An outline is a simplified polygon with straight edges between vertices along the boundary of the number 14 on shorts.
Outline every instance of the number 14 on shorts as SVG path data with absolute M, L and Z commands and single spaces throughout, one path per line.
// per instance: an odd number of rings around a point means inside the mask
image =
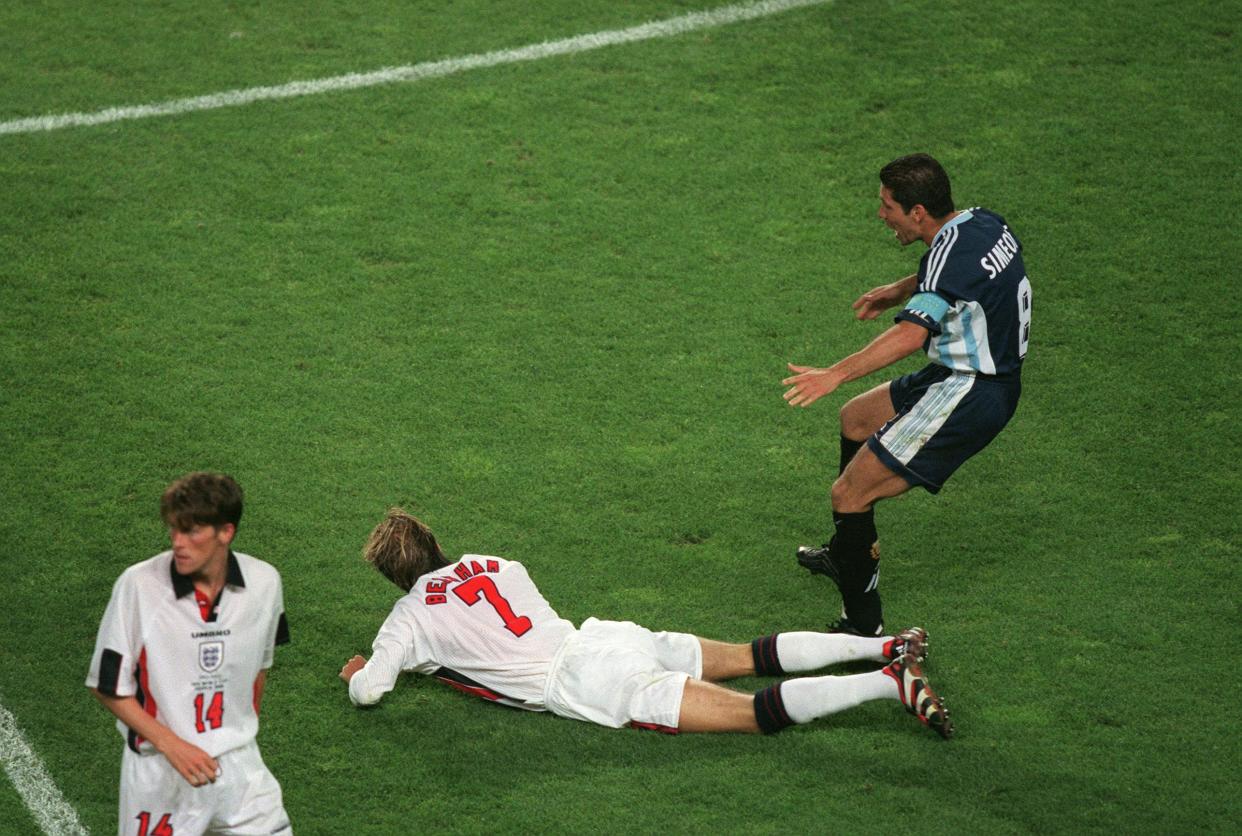
M 137 832 L 137 836 L 175 836 L 173 827 L 170 822 L 170 813 L 164 813 L 155 825 L 154 829 L 150 829 L 152 813 L 145 811 L 139 813 L 136 817 L 139 823 L 139 828 Z

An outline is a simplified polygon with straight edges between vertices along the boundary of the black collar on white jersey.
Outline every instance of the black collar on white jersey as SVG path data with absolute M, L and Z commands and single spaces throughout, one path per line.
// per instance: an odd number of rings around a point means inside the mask
M 194 584 L 191 576 L 181 574 L 177 572 L 175 561 L 170 561 L 171 579 L 176 599 L 191 594 L 194 590 Z M 228 554 L 228 562 L 226 578 L 226 584 L 231 586 L 245 588 L 245 581 L 238 562 L 231 549 Z

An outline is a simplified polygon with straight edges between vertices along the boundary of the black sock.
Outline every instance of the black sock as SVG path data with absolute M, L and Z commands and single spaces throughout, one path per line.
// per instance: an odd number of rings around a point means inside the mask
M 776 643 L 777 633 L 753 640 L 751 644 L 756 675 L 765 676 L 773 676 L 782 675 L 784 671 L 779 662 Z
M 878 589 L 874 589 L 869 592 L 861 593 L 854 597 L 853 610 L 847 610 L 850 621 L 865 635 L 879 635 L 883 625 L 882 604 Z
M 852 440 L 841 434 L 840 439 L 840 456 L 839 473 L 843 473 L 849 463 L 866 442 Z
M 841 553 L 850 557 L 861 556 L 870 559 L 871 546 L 879 539 L 874 520 L 874 508 L 858 513 L 844 513 L 833 510 L 833 515 L 835 532 L 833 537 L 834 549 L 842 549 Z
M 780 682 L 754 694 L 754 709 L 757 723 L 764 734 L 771 734 L 777 732 L 793 723 L 786 712 L 780 692 Z
M 861 513 L 847 513 L 833 512 L 836 531 L 832 544 L 833 555 L 841 569 L 841 587 L 846 616 L 860 631 L 870 634 L 882 625 L 882 610 L 878 590 L 873 587 L 873 581 L 878 581 L 878 548 L 874 548 L 878 538 L 874 520 L 874 508 Z

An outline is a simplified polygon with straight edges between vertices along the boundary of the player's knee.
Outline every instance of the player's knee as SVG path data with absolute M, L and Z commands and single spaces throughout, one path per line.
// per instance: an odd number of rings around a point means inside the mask
M 842 435 L 853 440 L 858 440 L 857 435 L 859 431 L 858 423 L 860 423 L 857 417 L 858 409 L 856 403 L 857 398 L 850 400 L 839 409 L 839 420 Z
M 831 504 L 833 511 L 840 513 L 858 513 L 868 510 L 871 506 L 871 501 L 856 485 L 843 475 L 834 482 L 831 491 Z
M 877 429 L 865 403 L 861 401 L 861 395 L 846 403 L 840 410 L 839 415 L 841 434 L 845 437 L 854 441 L 863 441 Z
M 831 504 L 834 511 L 845 511 L 844 506 L 849 504 L 851 497 L 851 489 L 844 476 L 835 480 L 831 489 Z

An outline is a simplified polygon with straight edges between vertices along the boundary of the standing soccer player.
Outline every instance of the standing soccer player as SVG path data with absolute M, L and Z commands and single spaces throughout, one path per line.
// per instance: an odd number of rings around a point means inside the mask
M 178 836 L 208 832 L 236 834 L 287 834 L 291 831 L 278 782 L 263 763 L 256 741 L 259 708 L 275 645 L 289 641 L 280 576 L 270 564 L 230 549 L 242 512 L 242 489 L 231 477 L 210 473 L 191 473 L 170 485 L 161 498 L 161 515 L 169 530 L 172 549 L 128 568 L 116 582 L 99 630 L 86 685 L 118 719 L 117 727 L 127 743 L 122 756 L 118 832 L 124 836 Z
M 873 504 L 918 485 L 935 494 L 959 466 L 989 443 L 1012 417 L 1020 397 L 1022 364 L 1028 348 L 1031 313 L 1031 285 L 1024 268 L 1021 244 L 1000 215 L 982 208 L 955 211 L 948 176 L 938 161 L 924 153 L 894 159 L 880 171 L 880 217 L 904 246 L 920 240 L 928 246 L 917 273 L 865 293 L 853 305 L 858 319 L 874 319 L 886 308 L 905 302 L 893 325 L 863 349 L 824 369 L 788 364 L 795 374 L 782 382 L 791 386 L 783 396 L 790 405 L 805 407 L 847 382 L 863 377 L 923 349 L 931 362 L 922 370 L 882 384 L 854 398 L 841 409 L 840 472 L 830 491 L 835 533 L 823 547 L 797 549 L 799 564 L 834 580 L 842 595 L 843 611 L 833 630 L 864 635 L 882 635 L 883 623 L 878 584 L 879 551 Z

